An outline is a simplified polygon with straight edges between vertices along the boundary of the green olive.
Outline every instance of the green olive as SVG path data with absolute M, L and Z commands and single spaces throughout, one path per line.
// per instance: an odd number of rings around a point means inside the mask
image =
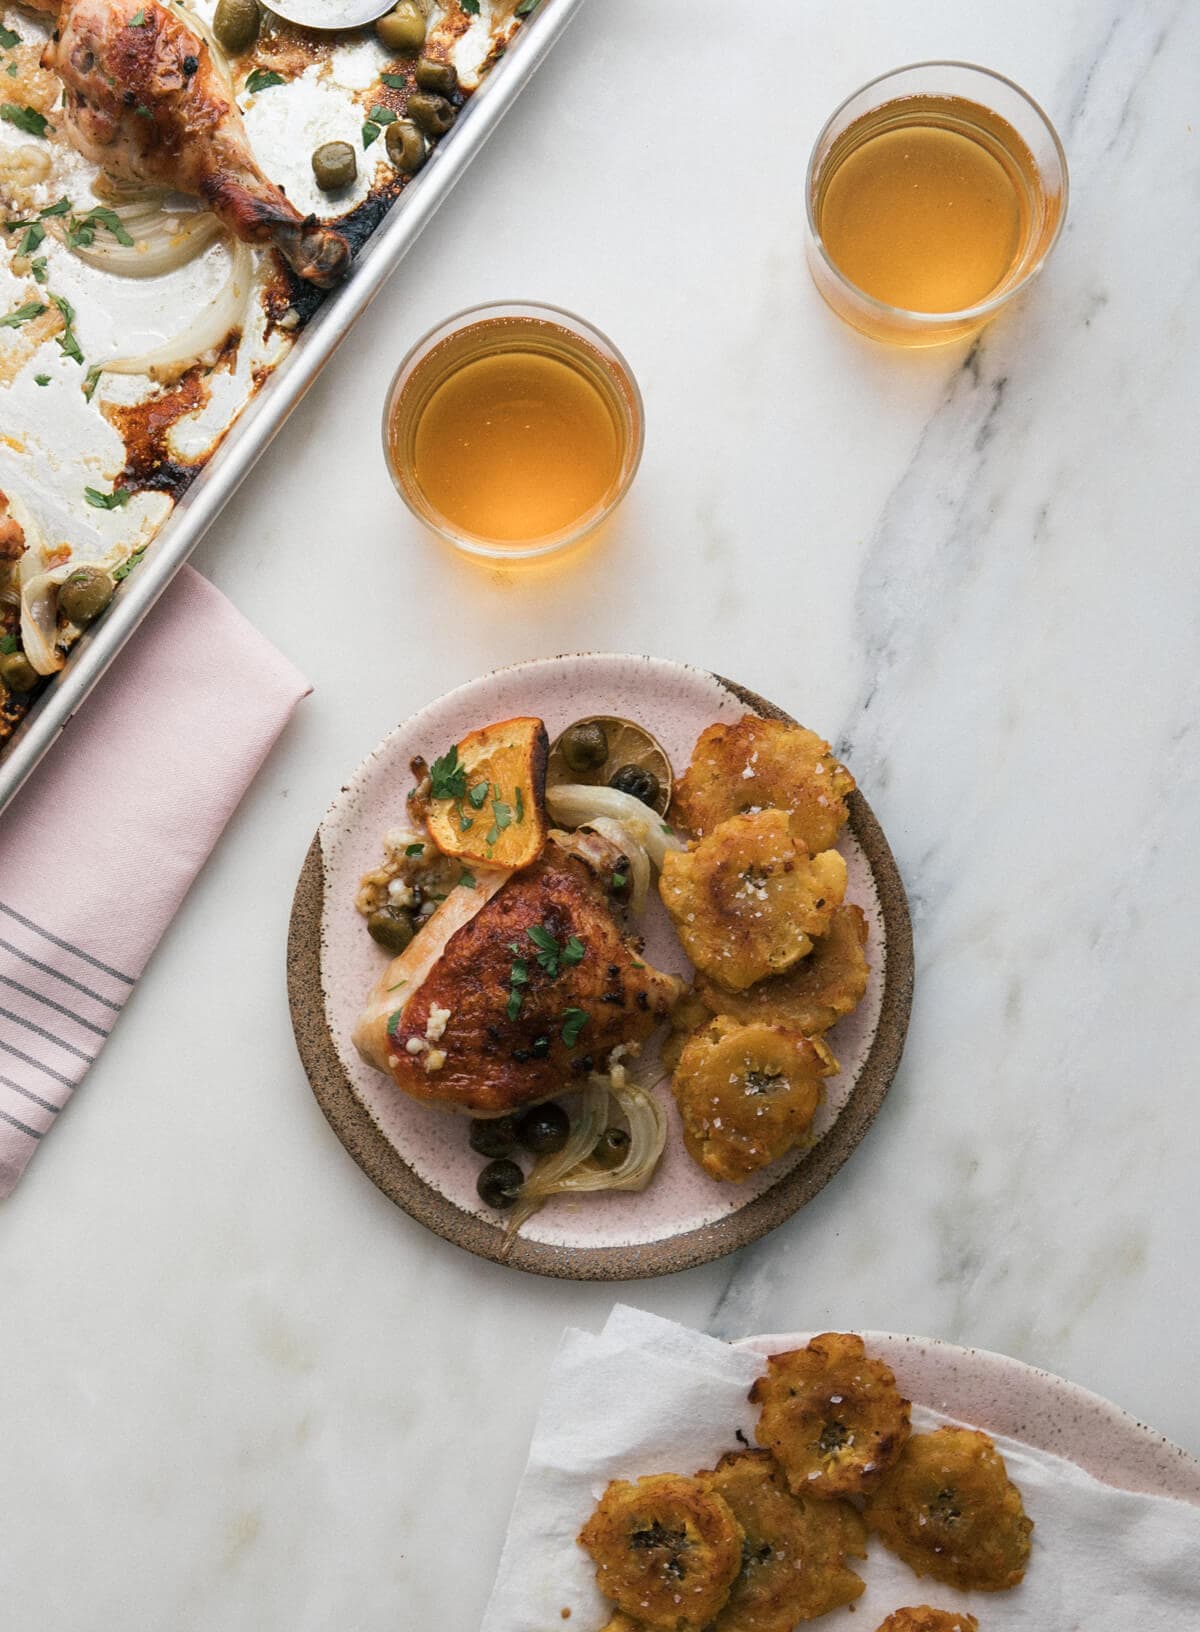
M 415 124 L 407 120 L 398 120 L 387 126 L 385 140 L 388 157 L 396 168 L 406 174 L 414 174 L 423 167 L 427 156 L 425 139 Z
M 609 779 L 609 785 L 616 790 L 625 793 L 650 806 L 654 806 L 658 800 L 661 792 L 661 786 L 658 778 L 653 771 L 634 764 L 628 764 L 619 768 Z
M 425 90 L 436 92 L 445 97 L 451 96 L 458 88 L 458 77 L 454 64 L 422 56 L 417 62 L 415 68 L 415 79 L 418 86 Z
M 412 94 L 408 103 L 408 112 L 413 121 L 429 135 L 442 135 L 451 128 L 456 116 L 456 111 L 451 103 L 441 96 L 433 93 L 419 91 Z
M 0 677 L 10 692 L 23 693 L 31 691 L 38 682 L 39 676 L 23 652 L 15 652 L 0 656 Z
M 213 31 L 219 43 L 227 51 L 235 55 L 243 53 L 255 42 L 260 32 L 262 17 L 258 0 L 219 0 L 213 19 Z
M 109 573 L 96 566 L 82 566 L 71 573 L 59 588 L 58 608 L 66 619 L 77 626 L 82 627 L 94 621 L 109 604 L 115 591 L 115 582 Z
M 353 147 L 345 141 L 330 141 L 318 147 L 312 154 L 312 167 L 317 184 L 326 192 L 340 191 L 352 185 L 357 176 L 357 161 Z
M 497 1118 L 485 1119 L 473 1119 L 470 1124 L 469 1141 L 471 1149 L 484 1156 L 495 1159 L 509 1156 L 515 1147 L 517 1119 L 514 1114 Z
M 377 20 L 375 26 L 378 38 L 387 49 L 394 52 L 415 52 L 420 50 L 425 43 L 427 27 L 424 13 L 415 0 L 402 0 L 394 9 Z
M 505 1210 L 513 1205 L 524 1182 L 524 1174 L 519 1165 L 510 1160 L 499 1160 L 491 1162 L 481 1170 L 477 1180 L 477 1192 L 486 1205 L 497 1210 Z
M 627 1158 L 631 1142 L 630 1134 L 624 1129 L 617 1126 L 609 1126 L 601 1136 L 591 1154 L 591 1160 L 598 1166 L 606 1171 L 611 1171 L 621 1166 Z
M 579 723 L 567 729 L 561 740 L 561 750 L 568 767 L 574 772 L 584 772 L 596 769 L 604 764 L 608 756 L 609 749 L 607 737 L 603 727 L 596 721 Z
M 558 1103 L 550 1102 L 533 1107 L 522 1115 L 517 1124 L 517 1140 L 526 1149 L 535 1154 L 556 1153 L 566 1146 L 570 1133 L 570 1121 L 566 1111 Z
M 402 953 L 413 938 L 415 931 L 412 917 L 409 913 L 397 907 L 385 906 L 371 913 L 367 920 L 368 933 L 381 947 L 394 954 Z

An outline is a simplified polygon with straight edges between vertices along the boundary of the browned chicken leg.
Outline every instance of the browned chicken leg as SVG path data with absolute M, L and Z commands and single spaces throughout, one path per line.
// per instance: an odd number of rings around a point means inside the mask
M 200 197 L 232 232 L 245 242 L 274 245 L 301 277 L 326 288 L 345 275 L 350 248 L 340 233 L 300 214 L 256 165 L 230 83 L 204 39 L 175 7 L 148 0 L 39 0 L 37 8 L 58 14 L 58 29 L 42 55 L 42 66 L 58 72 L 66 88 L 67 126 L 77 149 L 115 178 L 164 186 Z

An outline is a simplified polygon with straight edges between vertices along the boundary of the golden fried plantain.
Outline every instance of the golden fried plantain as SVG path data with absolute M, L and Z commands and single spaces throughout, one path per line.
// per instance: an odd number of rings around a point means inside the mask
M 844 903 L 833 912 L 826 933 L 813 941 L 812 952 L 784 974 L 765 979 L 743 993 L 726 993 L 710 978 L 701 974 L 696 981 L 696 996 L 711 1010 L 749 1024 L 757 1021 L 780 1025 L 814 1036 L 823 1033 L 856 1007 L 866 991 L 870 971 L 864 952 L 867 936 L 867 921 L 860 907 Z
M 949 1426 L 910 1437 L 900 1456 L 869 1496 L 864 1514 L 868 1523 L 889 1547 L 920 1576 L 929 1575 L 960 1590 L 1001 1591 L 1022 1581 L 1030 1552 L 1031 1520 L 1025 1515 L 1019 1489 L 1009 1480 L 1004 1462 L 990 1437 L 981 1431 Z
M 783 973 L 811 951 L 814 937 L 824 933 L 846 890 L 846 862 L 833 849 L 811 857 L 804 844 L 793 837 L 785 813 L 774 810 L 730 818 L 688 851 L 667 851 L 660 880 L 660 893 L 687 954 L 697 969 L 731 992 L 740 992 L 766 976 Z
M 856 787 L 853 777 L 833 756 L 829 744 L 812 732 L 792 723 L 746 715 L 735 723 L 710 725 L 698 739 L 687 771 L 676 789 L 671 819 L 697 837 L 705 835 L 733 815 L 772 808 L 788 811 L 795 836 L 814 854 L 830 848 L 847 818 L 846 796 Z
M 973 1615 L 960 1611 L 945 1611 L 924 1605 L 898 1609 L 882 1623 L 876 1632 L 978 1632 L 979 1622 Z M 628 1632 L 636 1632 L 636 1628 L 630 1628 Z
M 822 1078 L 837 1071 L 837 1063 L 823 1043 L 785 1029 L 761 1024 L 743 1026 L 720 1017 L 691 1038 L 684 1049 L 671 1083 L 683 1126 L 684 1143 L 691 1157 L 714 1179 L 739 1182 L 804 1142 L 821 1097 Z
M 859 1495 L 871 1490 L 895 1461 L 910 1434 L 910 1403 L 896 1390 L 894 1374 L 883 1362 L 866 1356 L 861 1338 L 854 1334 L 826 1333 L 814 1338 L 806 1348 L 770 1356 L 767 1373 L 756 1381 L 749 1398 L 762 1406 L 755 1437 L 780 1463 L 792 1492 L 820 1497 Z
M 596 1564 L 596 1581 L 601 1593 L 640 1625 L 661 1632 L 700 1632 L 723 1608 L 741 1564 L 743 1533 L 728 1504 L 694 1478 L 665 1474 L 611 1483 L 577 1538 Z
M 712 1473 L 697 1475 L 706 1488 L 724 1497 L 744 1531 L 742 1565 L 727 1603 L 710 1632 L 791 1632 L 796 1623 L 815 1619 L 860 1597 L 865 1584 L 846 1562 L 847 1557 L 866 1556 L 866 1530 L 860 1515 L 845 1502 L 812 1500 L 791 1495 L 774 1461 L 767 1451 L 745 1451 L 725 1455 Z

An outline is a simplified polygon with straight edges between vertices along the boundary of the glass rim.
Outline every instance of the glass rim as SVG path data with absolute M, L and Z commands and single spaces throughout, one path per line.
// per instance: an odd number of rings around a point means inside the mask
M 927 59 L 903 65 L 873 77 L 841 100 L 822 125 L 811 150 L 805 177 L 805 210 L 809 238 L 829 273 L 872 313 L 887 318 L 902 318 L 913 326 L 935 328 L 987 318 L 1022 291 L 1041 270 L 1057 242 L 1065 223 L 1069 202 L 1069 170 L 1065 150 L 1052 120 L 1034 97 L 1007 75 L 961 59 Z M 903 75 L 922 70 L 959 69 L 1005 86 L 1026 103 L 1048 134 L 1061 171 L 1061 208 L 1053 231 L 1036 258 L 1015 283 L 982 302 L 945 312 L 933 313 L 894 305 L 873 296 L 849 279 L 832 258 L 819 231 L 814 214 L 814 186 L 818 173 L 818 156 L 827 135 L 844 111 L 865 93 Z
M 645 440 L 645 404 L 636 376 L 620 348 L 601 330 L 569 309 L 542 301 L 513 299 L 478 303 L 456 311 L 432 326 L 409 347 L 394 373 L 386 393 L 382 425 L 384 459 L 395 489 L 416 519 L 447 542 L 466 553 L 494 562 L 536 559 L 570 547 L 598 529 L 625 497 L 641 464 Z M 400 393 L 418 364 L 442 342 L 483 320 L 506 317 L 528 316 L 571 331 L 591 345 L 611 371 L 619 374 L 628 397 L 627 422 L 630 435 L 619 481 L 608 501 L 570 527 L 527 546 L 495 543 L 455 529 L 427 500 L 422 508 L 399 476 L 393 457 L 390 430 Z

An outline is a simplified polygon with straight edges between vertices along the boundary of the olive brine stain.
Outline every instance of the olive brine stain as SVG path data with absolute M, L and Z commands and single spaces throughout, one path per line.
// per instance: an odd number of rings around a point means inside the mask
M 1036 203 L 1042 188 L 1036 164 L 1018 133 L 994 111 L 958 97 L 911 97 L 889 103 L 853 123 L 836 142 L 823 167 L 814 204 L 817 228 L 828 254 L 844 277 L 873 298 L 895 308 L 926 313 L 956 312 L 978 305 L 1000 290 L 1022 262 L 1038 213 Z
M 453 339 L 462 342 L 448 356 L 439 347 L 419 370 L 399 407 L 392 429 L 393 453 L 403 463 L 405 447 L 415 483 L 428 503 L 455 531 L 498 545 L 526 546 L 573 529 L 609 503 L 620 481 L 624 451 L 624 425 L 614 390 L 601 363 L 578 340 L 549 324 L 477 324 Z

